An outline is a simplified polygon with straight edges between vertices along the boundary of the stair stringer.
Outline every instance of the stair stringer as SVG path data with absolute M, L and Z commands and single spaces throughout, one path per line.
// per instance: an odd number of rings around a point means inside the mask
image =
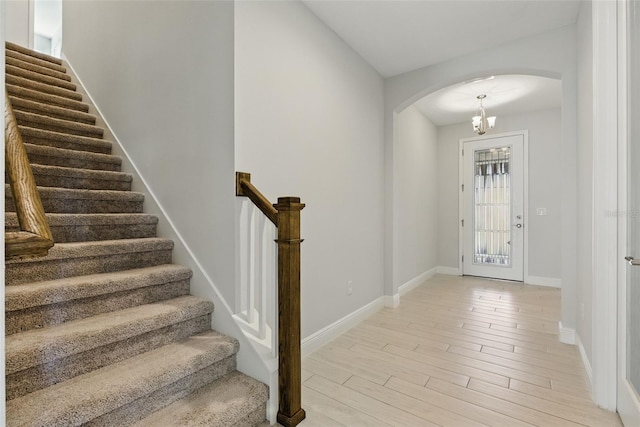
M 269 386 L 269 398 L 266 409 L 267 418 L 271 424 L 275 424 L 278 408 L 278 359 L 273 357 L 268 351 L 262 351 L 242 329 L 235 317 L 233 311 L 195 254 L 180 233 L 128 153 L 124 145 L 110 126 L 81 80 L 70 62 L 63 54 L 61 58 L 65 63 L 72 82 L 77 85 L 76 92 L 83 94 L 83 101 L 89 105 L 89 113 L 96 116 L 96 125 L 104 128 L 104 139 L 113 141 L 112 154 L 122 158 L 121 171 L 133 175 L 132 191 L 145 193 L 144 212 L 158 217 L 157 236 L 173 240 L 174 244 L 172 253 L 173 263 L 188 266 L 194 272 L 190 282 L 190 294 L 213 301 L 215 307 L 212 316 L 212 328 L 222 333 L 236 338 L 240 342 L 239 350 L 236 355 L 237 370 L 262 382 Z

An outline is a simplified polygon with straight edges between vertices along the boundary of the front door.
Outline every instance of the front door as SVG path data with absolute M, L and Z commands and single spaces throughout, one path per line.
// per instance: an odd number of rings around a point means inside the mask
M 524 193 L 524 164 L 525 132 L 467 139 L 461 140 L 462 168 L 462 200 L 461 233 L 463 237 L 462 270 L 463 274 L 493 278 L 523 281 L 524 275 L 524 230 L 525 224 Z

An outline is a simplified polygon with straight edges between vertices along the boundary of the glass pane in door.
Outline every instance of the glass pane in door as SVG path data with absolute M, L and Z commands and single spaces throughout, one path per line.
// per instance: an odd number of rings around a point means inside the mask
M 474 164 L 475 171 L 474 182 L 474 264 L 480 264 L 500 266 L 509 266 L 511 262 L 510 232 L 511 228 L 511 204 L 510 165 L 511 147 L 506 147 L 475 151 Z
M 635 1 L 629 2 L 628 27 L 628 82 L 628 119 L 628 200 L 627 234 L 628 255 L 640 259 L 640 122 L 638 118 L 640 114 L 640 63 L 640 55 L 638 51 L 640 47 L 640 4 Z M 640 391 L 640 266 L 628 267 L 627 268 L 627 365 L 627 378 L 636 391 Z

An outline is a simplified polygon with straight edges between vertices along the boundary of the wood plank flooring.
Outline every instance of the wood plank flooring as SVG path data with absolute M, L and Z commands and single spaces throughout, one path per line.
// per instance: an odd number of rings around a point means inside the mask
M 572 426 L 622 426 L 617 414 L 597 408 L 591 401 L 588 382 L 577 348 L 558 341 L 558 323 L 560 316 L 560 292 L 556 289 L 469 277 L 437 275 L 401 298 L 400 307 L 393 309 L 385 308 L 307 357 L 303 361 L 303 407 L 308 415 L 301 427 L 330 426 Z

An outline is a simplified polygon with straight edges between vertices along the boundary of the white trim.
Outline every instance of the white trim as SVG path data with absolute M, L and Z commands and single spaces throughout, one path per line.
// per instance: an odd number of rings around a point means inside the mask
M 28 0 L 28 48 L 34 51 L 35 41 L 35 0 Z
M 460 270 L 459 268 L 442 266 L 438 266 L 437 269 L 437 274 L 461 276 Z
M 383 297 L 380 297 L 368 304 L 327 326 L 307 337 L 302 340 L 301 347 L 301 353 L 303 358 L 317 350 L 329 342 L 345 332 L 384 307 Z
M 563 321 L 559 321 L 559 336 L 560 342 L 567 344 L 574 345 L 576 344 L 576 330 L 571 328 L 567 328 L 563 327 L 562 322 Z
M 399 306 L 400 302 L 400 297 L 399 293 L 394 294 L 396 295 L 391 296 L 387 295 L 383 296 L 383 303 L 384 307 L 392 308 L 396 308 Z
M 419 286 L 432 277 L 437 273 L 437 266 L 428 270 L 414 278 L 402 285 L 398 289 L 398 294 L 401 296 L 409 292 Z
M 561 278 L 554 278 L 538 276 L 526 276 L 524 282 L 527 284 L 532 285 L 543 286 L 548 287 L 561 288 Z
M 582 341 L 579 334 L 576 333 L 575 338 L 576 342 L 585 370 L 587 374 L 590 387 L 592 383 L 592 368 Z
M 616 2 L 596 1 L 592 3 L 593 53 L 593 117 L 598 119 L 593 121 L 593 244 L 593 314 L 592 319 L 593 341 L 592 365 L 593 371 L 592 397 L 596 404 L 608 410 L 616 410 L 617 362 L 617 271 L 619 259 L 617 243 L 617 216 L 610 214 L 618 209 L 618 121 L 617 6 Z

